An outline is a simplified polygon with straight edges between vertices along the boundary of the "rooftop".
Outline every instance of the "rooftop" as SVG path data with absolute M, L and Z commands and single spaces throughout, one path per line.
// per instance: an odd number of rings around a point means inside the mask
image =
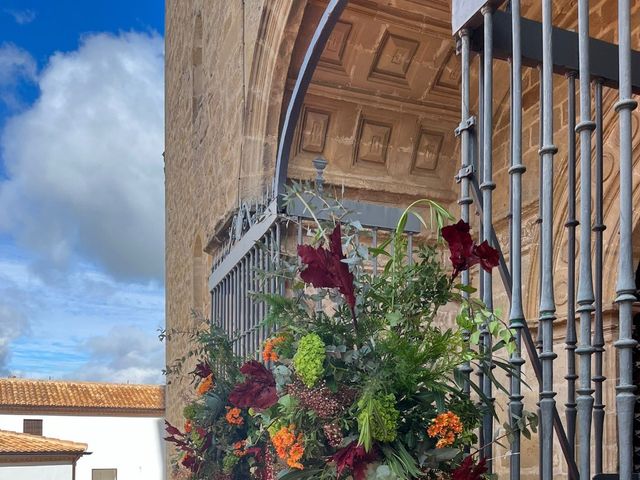
M 87 448 L 87 444 L 33 435 L 2 430 L 0 430 L 0 455 L 33 454 L 84 454 Z
M 76 414 L 110 414 L 160 416 L 164 414 L 165 397 L 164 386 L 154 385 L 118 384 L 86 382 L 39 380 L 8 378 L 1 378 L 0 383 L 0 412 L 31 413 L 31 412 Z

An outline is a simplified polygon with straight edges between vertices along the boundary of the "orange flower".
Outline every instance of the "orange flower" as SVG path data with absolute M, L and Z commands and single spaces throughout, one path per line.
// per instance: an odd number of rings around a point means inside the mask
M 234 425 L 242 425 L 244 421 L 241 415 L 241 410 L 238 408 L 231 408 L 227 407 L 227 412 L 225 416 L 226 419 L 229 424 Z
M 433 438 L 438 437 L 439 439 L 436 444 L 436 448 L 443 448 L 451 445 L 455 442 L 456 436 L 463 432 L 463 427 L 462 423 L 457 415 L 449 411 L 436 416 L 427 430 L 429 437 Z
M 285 338 L 284 336 L 279 336 L 274 338 L 266 340 L 264 345 L 263 352 L 263 358 L 265 362 L 272 361 L 279 361 L 279 356 L 274 350 L 276 346 L 284 342 Z
M 288 427 L 283 427 L 272 436 L 272 442 L 279 457 L 286 462 L 289 467 L 302 470 L 305 467 L 299 462 L 304 453 L 303 435 L 299 434 L 296 438 L 295 433 L 295 425 L 291 425 Z
M 213 374 L 210 374 L 202 380 L 199 385 L 197 389 L 197 393 L 200 395 L 204 395 L 206 393 L 214 387 L 214 383 Z
M 184 426 L 185 433 L 190 433 L 192 429 L 192 424 L 191 420 L 186 419 Z
M 246 444 L 246 440 L 240 440 L 242 441 L 235 442 L 233 445 L 234 452 L 233 452 L 235 456 L 240 457 L 242 457 L 247 454 L 246 449 L 245 451 Z

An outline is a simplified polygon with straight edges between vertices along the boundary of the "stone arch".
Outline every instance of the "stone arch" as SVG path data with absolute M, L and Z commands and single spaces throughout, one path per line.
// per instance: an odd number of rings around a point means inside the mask
M 291 56 L 301 25 L 303 15 L 308 0 L 276 0 L 264 6 L 255 42 L 255 49 L 246 61 L 251 64 L 246 93 L 244 129 L 244 145 L 239 175 L 240 198 L 249 198 L 260 194 L 266 185 L 270 184 L 275 162 L 281 113 L 283 108 L 287 76 L 291 60 Z

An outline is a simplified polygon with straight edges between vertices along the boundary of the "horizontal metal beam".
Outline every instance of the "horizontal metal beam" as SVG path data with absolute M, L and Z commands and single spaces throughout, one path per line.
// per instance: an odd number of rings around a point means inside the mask
M 399 208 L 345 199 L 338 202 L 332 200 L 327 202 L 330 208 L 335 208 L 335 213 L 339 215 L 346 211 L 346 215 L 342 217 L 344 221 L 360 221 L 363 227 L 370 228 L 378 228 L 384 230 L 394 230 L 404 210 Z M 286 205 L 286 215 L 309 219 L 313 218 L 309 209 L 300 199 L 294 199 Z M 327 205 L 316 197 L 308 196 L 304 201 L 312 208 L 315 215 L 322 220 L 330 220 L 331 216 L 327 209 Z M 421 223 L 415 216 L 409 215 L 404 232 L 409 233 L 419 233 L 421 229 Z
M 452 0 L 452 13 L 451 17 L 452 31 L 455 34 L 464 28 L 474 29 L 481 25 L 483 21 L 483 17 L 481 10 L 485 5 L 490 4 L 495 8 L 499 7 L 506 0 Z
M 618 45 L 591 38 L 589 44 L 591 77 L 602 79 L 605 86 L 618 89 L 619 82 Z M 553 50 L 554 72 L 563 75 L 568 72 L 577 72 L 579 68 L 578 33 L 554 27 L 552 31 L 553 43 Z M 525 65 L 536 67 L 542 63 L 542 24 L 532 20 L 521 18 L 522 50 L 522 60 Z M 494 58 L 508 60 L 512 54 L 512 31 L 511 14 L 503 11 L 496 11 L 493 16 L 493 52 Z M 631 59 L 632 91 L 636 94 L 640 94 L 640 52 L 632 50 Z M 481 24 L 473 31 L 471 47 L 474 51 L 479 52 L 483 51 L 483 30 Z

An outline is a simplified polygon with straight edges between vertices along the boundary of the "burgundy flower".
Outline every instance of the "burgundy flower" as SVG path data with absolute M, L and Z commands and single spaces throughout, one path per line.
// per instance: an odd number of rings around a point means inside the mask
M 463 461 L 452 473 L 452 480 L 481 480 L 487 471 L 486 461 L 483 457 L 476 465 L 471 455 L 468 455 Z
M 492 268 L 498 266 L 499 262 L 499 255 L 498 251 L 490 246 L 486 240 L 479 245 L 474 246 L 473 253 L 477 257 L 479 262 L 481 266 L 485 271 L 490 272 Z
M 355 480 L 364 480 L 368 465 L 378 457 L 377 452 L 373 450 L 367 453 L 363 445 L 358 445 L 357 441 L 354 441 L 346 447 L 338 451 L 333 455 L 329 457 L 329 461 L 336 464 L 337 477 L 340 478 L 345 470 L 349 470 Z
M 229 395 L 229 401 L 235 406 L 239 408 L 248 408 L 267 409 L 276 403 L 278 399 L 275 380 L 272 373 L 262 364 L 254 360 L 251 360 L 243 365 L 240 371 L 246 378 L 244 382 L 235 386 L 233 390 Z
M 453 269 L 452 277 L 454 278 L 462 271 L 466 270 L 479 263 L 485 271 L 490 272 L 499 262 L 499 253 L 485 241 L 478 245 L 474 245 L 470 232 L 470 225 L 461 220 L 454 225 L 443 227 L 441 231 L 443 238 L 447 241 L 450 251 L 450 259 L 452 263 Z
M 199 362 L 191 373 L 192 374 L 203 379 L 207 377 L 213 373 L 210 367 L 207 362 L 203 361 Z
M 356 301 L 354 289 L 354 277 L 347 264 L 342 261 L 346 258 L 342 252 L 341 237 L 341 227 L 338 223 L 329 237 L 329 251 L 322 246 L 315 248 L 309 245 L 299 245 L 297 250 L 299 256 L 306 267 L 300 274 L 303 281 L 318 288 L 337 288 L 344 296 L 353 313 Z
M 197 458 L 192 455 L 188 453 L 187 452 L 182 459 L 181 464 L 186 468 L 192 472 L 195 473 L 199 470 L 200 466 L 200 463 Z

